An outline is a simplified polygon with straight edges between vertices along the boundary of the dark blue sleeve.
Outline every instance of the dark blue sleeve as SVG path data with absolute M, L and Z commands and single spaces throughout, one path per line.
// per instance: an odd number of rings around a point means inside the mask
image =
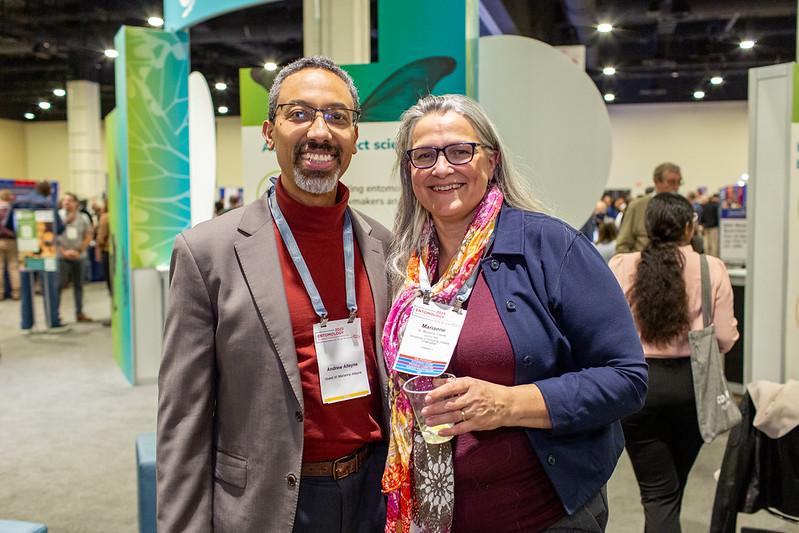
M 14 212 L 15 206 L 10 206 L 5 222 L 5 226 L 9 231 L 15 232 L 14 216 Z
M 56 235 L 62 235 L 65 230 L 65 225 L 58 212 L 58 209 L 54 208 L 54 219 L 55 225 Z
M 553 426 L 553 434 L 564 434 L 589 430 L 605 425 L 637 411 L 642 407 L 647 391 L 647 367 L 628 304 L 614 276 L 592 244 L 581 233 L 576 233 L 562 260 L 558 275 L 552 282 L 549 293 L 551 310 L 558 326 L 569 342 L 571 359 L 566 366 L 577 370 L 536 382 L 544 397 Z

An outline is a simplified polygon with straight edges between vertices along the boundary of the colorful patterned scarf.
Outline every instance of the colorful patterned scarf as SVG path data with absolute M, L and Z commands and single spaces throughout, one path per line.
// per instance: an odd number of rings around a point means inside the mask
M 384 355 L 389 374 L 389 399 L 391 411 L 391 431 L 388 456 L 382 482 L 383 492 L 388 495 L 386 533 L 408 533 L 412 531 L 448 533 L 451 529 L 454 495 L 454 484 L 450 443 L 435 445 L 427 445 L 414 425 L 412 408 L 402 390 L 402 385 L 410 376 L 391 370 L 411 311 L 413 301 L 420 293 L 418 253 L 414 252 L 409 258 L 406 277 L 403 287 L 390 309 L 385 325 L 382 340 Z M 444 274 L 432 288 L 431 296 L 434 301 L 450 304 L 459 290 L 478 266 L 491 236 L 503 201 L 502 192 L 495 186 L 491 186 L 478 206 L 458 251 Z M 428 273 L 436 273 L 439 251 L 433 223 L 429 218 L 421 234 L 422 257 Z

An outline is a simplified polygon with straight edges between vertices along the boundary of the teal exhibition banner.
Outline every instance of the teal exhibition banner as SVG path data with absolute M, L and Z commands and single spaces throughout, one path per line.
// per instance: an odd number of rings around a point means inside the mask
M 154 269 L 168 265 L 175 237 L 190 226 L 188 95 L 189 53 L 187 32 L 169 32 L 144 28 L 122 26 L 115 37 L 115 47 L 119 53 L 115 66 L 116 80 L 116 139 L 112 180 L 109 185 L 111 223 L 116 227 L 114 243 L 114 353 L 130 383 L 138 382 L 135 347 L 136 329 L 135 319 L 137 304 L 134 300 L 133 269 Z
M 479 19 L 478 0 L 444 0 L 433 2 L 425 0 L 407 0 L 403 2 L 378 0 L 378 63 L 342 65 L 352 76 L 358 89 L 362 111 L 360 123 L 397 121 L 402 113 L 424 95 L 453 93 L 464 94 L 477 98 L 477 57 L 479 33 Z M 240 103 L 242 126 L 260 126 L 267 117 L 267 93 L 275 74 L 260 68 L 241 68 L 240 73 Z
M 165 29 L 174 31 L 182 30 L 218 15 L 256 5 L 269 3 L 276 0 L 164 0 L 163 8 L 165 25 Z
M 126 144 L 118 151 L 121 157 L 125 151 L 123 174 L 123 181 L 128 191 L 131 268 L 154 268 L 168 265 L 174 240 L 177 234 L 190 227 L 188 95 L 189 55 L 188 36 L 186 32 L 171 32 L 124 26 L 117 35 L 116 45 L 123 63 L 117 63 L 117 72 L 124 72 L 124 80 L 117 79 L 117 106 L 120 111 L 119 132 Z
M 132 352 L 130 264 L 129 256 L 127 188 L 122 186 L 122 168 L 127 168 L 126 160 L 127 154 L 118 148 L 120 124 L 118 119 L 121 114 L 115 109 L 105 117 L 106 155 L 108 175 L 107 195 L 110 235 L 109 251 L 110 255 L 110 269 L 112 281 L 112 350 L 114 358 L 124 375 L 131 384 L 135 381 Z M 125 57 L 121 52 L 120 57 Z

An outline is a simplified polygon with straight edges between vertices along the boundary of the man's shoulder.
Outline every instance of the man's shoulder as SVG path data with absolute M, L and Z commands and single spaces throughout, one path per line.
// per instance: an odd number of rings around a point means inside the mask
M 233 236 L 240 225 L 245 209 L 237 209 L 228 212 L 206 221 L 200 223 L 193 227 L 182 232 L 181 235 L 193 249 L 196 246 L 202 246 L 211 248 L 220 247 L 233 242 Z
M 652 195 L 647 195 L 637 198 L 630 202 L 629 206 L 627 207 L 627 211 L 636 211 L 640 209 L 645 209 L 645 207 L 651 199 Z
M 391 231 L 386 228 L 382 223 L 358 210 L 350 207 L 350 210 L 356 219 L 360 219 L 364 223 L 370 228 L 370 235 L 385 243 L 390 243 L 393 237 Z

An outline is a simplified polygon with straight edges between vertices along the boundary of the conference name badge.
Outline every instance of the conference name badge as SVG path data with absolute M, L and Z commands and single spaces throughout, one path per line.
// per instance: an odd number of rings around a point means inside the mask
M 466 311 L 454 312 L 452 306 L 432 301 L 425 303 L 422 298 L 417 298 L 412 305 L 411 314 L 405 328 L 393 369 L 407 374 L 437 376 L 443 373 L 449 364 L 466 317 Z
M 67 226 L 66 229 L 66 238 L 70 240 L 77 240 L 79 236 L 78 235 L 78 231 L 76 227 L 72 226 Z
M 351 322 L 347 319 L 331 321 L 324 327 L 318 323 L 313 326 L 314 341 L 318 363 L 322 401 L 327 404 L 368 396 L 370 392 L 363 342 L 360 318 L 356 318 Z

